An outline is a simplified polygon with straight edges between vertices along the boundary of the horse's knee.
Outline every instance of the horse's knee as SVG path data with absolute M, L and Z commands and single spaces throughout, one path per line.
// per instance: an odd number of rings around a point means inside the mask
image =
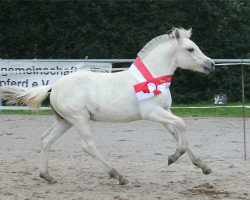
M 175 121 L 175 125 L 177 129 L 182 130 L 186 130 L 186 125 L 183 119 L 179 118 L 178 117 Z
M 87 142 L 83 141 L 82 142 L 82 147 L 84 151 L 85 152 L 91 156 L 94 157 L 96 156 L 96 150 L 95 145 L 93 141 L 85 141 Z
M 52 145 L 52 141 L 48 140 L 47 137 L 41 137 L 41 148 L 44 150 L 48 151 Z

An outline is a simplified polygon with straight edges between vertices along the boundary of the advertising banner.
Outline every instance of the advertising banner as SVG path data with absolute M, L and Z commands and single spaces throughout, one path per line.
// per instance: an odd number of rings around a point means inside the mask
M 5 86 L 30 87 L 34 87 L 46 85 L 50 85 L 61 77 L 74 72 L 81 70 L 88 70 L 96 72 L 110 73 L 112 70 L 112 63 L 99 63 L 80 61 L 65 60 L 61 61 L 59 60 L 55 61 L 51 60 L 0 60 L 0 87 Z

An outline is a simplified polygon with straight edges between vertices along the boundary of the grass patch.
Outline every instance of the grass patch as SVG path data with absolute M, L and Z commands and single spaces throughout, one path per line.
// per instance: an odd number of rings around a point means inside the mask
M 174 114 L 178 116 L 185 117 L 191 117 L 189 116 L 196 117 L 242 117 L 243 115 L 243 109 L 241 108 L 227 108 L 222 107 L 220 108 L 194 108 L 196 109 L 188 108 L 173 108 L 171 109 L 173 113 Z M 17 114 L 38 115 L 52 115 L 52 111 L 50 110 L 44 110 L 33 112 L 29 110 L 2 110 L 1 112 L 0 110 L 0 114 Z M 183 104 L 179 105 L 173 105 L 173 107 L 199 107 L 214 106 L 214 104 Z M 245 115 L 246 117 L 250 117 L 250 111 L 249 107 L 248 110 L 246 107 L 245 111 Z M 225 105 L 227 106 L 233 106 L 242 105 L 239 103 L 232 103 L 230 104 Z M 250 106 L 250 102 L 245 105 Z
M 205 117 L 209 116 L 214 117 L 242 117 L 243 115 L 243 109 L 241 108 L 205 108 L 207 109 L 197 108 L 193 109 L 187 108 L 173 108 L 172 110 L 173 114 L 178 115 L 176 116 L 188 117 L 192 116 L 193 117 Z M 250 109 L 245 109 L 245 115 L 246 117 L 250 117 Z
M 173 108 L 171 109 L 173 113 L 174 114 L 178 116 L 187 117 L 191 116 L 196 117 L 209 117 L 207 116 L 216 117 L 242 117 L 243 115 L 243 108 L 222 107 L 216 107 L 218 108 L 193 108 L 195 109 L 189 108 Z M 213 104 L 193 104 L 185 105 L 187 104 L 183 104 L 181 105 L 173 105 L 173 107 L 203 107 L 216 106 Z M 250 117 L 250 110 L 249 108 L 245 108 L 245 115 L 246 117 Z M 231 103 L 229 104 L 224 105 L 226 106 L 236 106 L 243 105 L 240 103 Z M 246 106 L 250 106 L 250 103 L 247 103 Z
M 0 114 L 18 114 L 33 115 L 52 115 L 52 111 L 50 110 L 42 110 L 38 111 L 24 110 L 2 110 L 1 112 L 0 110 Z

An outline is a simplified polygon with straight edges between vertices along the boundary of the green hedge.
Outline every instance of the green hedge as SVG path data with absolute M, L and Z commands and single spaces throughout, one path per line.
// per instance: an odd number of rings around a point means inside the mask
M 244 0 L 184 0 L 160 0 L 154 1 L 116 0 L 97 1 L 93 0 L 75 1 L 15 1 L 0 1 L 0 58 L 58 58 L 83 58 L 87 57 L 92 58 L 135 58 L 138 51 L 152 38 L 165 33 L 173 27 L 193 28 L 193 34 L 192 39 L 197 43 L 201 50 L 212 58 L 249 58 L 250 54 L 249 48 L 250 40 L 250 0 Z M 240 92 L 240 74 L 239 67 L 218 67 L 216 71 L 210 75 L 206 76 L 190 72 L 184 72 L 178 71 L 174 77 L 172 88 L 174 102 L 181 103 L 212 101 L 213 93 L 220 88 L 226 90 L 230 101 L 239 101 L 241 97 Z M 246 98 L 250 100 L 250 83 L 249 76 L 246 76 Z M 248 68 L 246 74 L 250 74 Z

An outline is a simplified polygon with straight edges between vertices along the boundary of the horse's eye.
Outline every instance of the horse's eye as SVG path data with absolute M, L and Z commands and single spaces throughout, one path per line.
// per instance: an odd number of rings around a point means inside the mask
M 189 52 L 193 52 L 194 50 L 194 48 L 188 48 L 187 49 Z

